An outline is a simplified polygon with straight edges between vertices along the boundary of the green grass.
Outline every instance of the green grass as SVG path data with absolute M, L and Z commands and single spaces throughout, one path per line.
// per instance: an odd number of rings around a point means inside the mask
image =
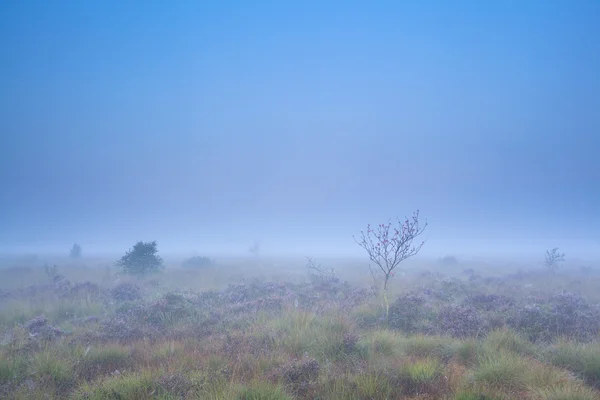
M 529 366 L 526 360 L 519 356 L 507 351 L 499 351 L 494 354 L 484 354 L 479 358 L 477 367 L 473 370 L 473 378 L 476 383 L 485 385 L 493 388 L 502 390 L 507 392 L 525 390 L 529 382 L 527 374 Z
M 124 374 L 117 377 L 108 377 L 100 381 L 83 384 L 75 393 L 73 399 L 90 400 L 119 400 L 123 399 L 142 400 L 152 398 L 168 398 L 168 394 L 156 383 L 152 374 L 147 371 L 139 373 Z
M 442 371 L 442 367 L 437 359 L 433 359 L 423 359 L 404 364 L 400 367 L 399 375 L 406 384 L 412 386 L 416 386 L 428 384 L 432 384 L 440 375 Z
M 502 350 L 509 351 L 517 354 L 524 355 L 533 356 L 538 354 L 538 350 L 535 345 L 514 331 L 507 329 L 499 329 L 491 332 L 484 338 L 483 345 L 484 350 L 493 353 Z
M 264 382 L 258 382 L 247 386 L 241 387 L 237 392 L 235 396 L 235 400 L 293 400 L 292 396 L 286 393 L 282 386 L 274 385 Z
M 449 359 L 455 354 L 460 343 L 458 340 L 447 337 L 437 336 L 413 335 L 415 336 L 404 337 L 402 341 L 401 348 L 402 353 L 408 356 L 421 357 L 436 357 L 445 360 Z
M 277 347 L 297 356 L 307 354 L 319 360 L 331 359 L 336 360 L 346 357 L 348 350 L 345 346 L 344 341 L 345 334 L 351 332 L 351 327 L 347 319 L 340 315 L 317 316 L 313 313 L 300 311 L 291 311 L 281 317 L 270 320 L 264 328 L 258 327 L 256 335 L 274 339 Z
M 589 388 L 576 383 L 574 384 L 568 384 L 540 389 L 536 390 L 535 393 L 541 400 L 597 400 L 600 396 L 599 392 L 595 392 Z
M 29 369 L 32 374 L 40 381 L 59 391 L 63 391 L 69 389 L 75 382 L 72 365 L 71 361 L 64 358 L 62 354 L 52 349 L 47 349 L 33 355 Z
M 385 329 L 377 329 L 377 330 L 370 332 L 366 335 L 358 342 L 358 346 L 362 354 L 367 357 L 388 356 L 396 356 L 401 354 L 403 341 L 403 337 L 393 331 Z
M 546 357 L 553 365 L 570 370 L 590 385 L 594 387 L 600 388 L 600 343 L 596 342 L 583 344 L 560 340 L 546 352 Z
M 458 393 L 453 397 L 453 400 L 501 400 L 501 398 L 487 395 L 488 394 L 483 394 L 478 392 L 466 391 L 462 391 Z
M 77 370 L 83 377 L 88 378 L 98 375 L 111 373 L 117 370 L 122 371 L 123 369 L 132 365 L 131 352 L 127 349 L 118 345 L 108 345 L 99 347 L 87 348 L 82 356 L 80 361 L 77 366 Z
M 27 362 L 24 356 L 13 356 L 6 354 L 0 354 L 0 385 L 6 384 L 10 382 L 17 381 L 21 380 L 27 373 L 28 365 L 27 367 Z

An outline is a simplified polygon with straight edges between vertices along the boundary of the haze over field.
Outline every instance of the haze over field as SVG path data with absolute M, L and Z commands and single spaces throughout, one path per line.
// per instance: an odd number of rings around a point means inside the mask
M 73 242 L 82 243 L 84 254 L 123 252 L 138 240 L 157 240 L 161 251 L 181 254 L 223 252 L 244 254 L 256 239 L 265 254 L 364 255 L 351 238 L 367 226 L 419 210 L 429 222 L 423 256 L 543 256 L 545 250 L 557 246 L 573 257 L 600 258 L 600 74 L 600 2 L 467 2 L 281 2 L 275 5 L 258 2 L 145 2 L 13 1 L 0 4 L 0 252 L 56 252 L 66 254 Z

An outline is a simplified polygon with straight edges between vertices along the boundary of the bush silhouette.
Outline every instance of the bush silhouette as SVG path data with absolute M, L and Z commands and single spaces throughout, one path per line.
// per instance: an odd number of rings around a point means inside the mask
M 133 275 L 140 275 L 158 272 L 164 268 L 162 257 L 158 256 L 157 241 L 147 242 L 139 241 L 119 260 L 115 263 L 118 267 L 122 268 L 125 273 Z

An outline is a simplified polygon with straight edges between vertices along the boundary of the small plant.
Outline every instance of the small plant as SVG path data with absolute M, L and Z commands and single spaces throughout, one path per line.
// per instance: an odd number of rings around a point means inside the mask
M 560 265 L 564 261 L 565 253 L 559 253 L 558 248 L 554 248 L 551 250 L 547 250 L 545 258 L 545 265 L 548 270 L 554 275 L 556 271 Z
M 70 256 L 71 258 L 76 259 L 81 258 L 82 254 L 82 249 L 80 245 L 76 243 L 74 243 L 70 251 Z
M 122 258 L 116 262 L 117 266 L 123 269 L 126 274 L 140 275 L 157 272 L 163 269 L 164 267 L 162 258 L 158 254 L 157 241 L 147 242 L 138 241 Z
M 427 226 L 427 222 L 421 227 L 419 220 L 419 210 L 413 213 L 412 219 L 407 218 L 402 222 L 399 218 L 397 227 L 392 228 L 392 223 L 380 224 L 374 230 L 369 223 L 366 233 L 362 230 L 360 239 L 355 238 L 355 242 L 360 246 L 365 249 L 371 261 L 380 269 L 384 276 L 383 293 L 384 304 L 386 312 L 386 316 L 389 316 L 389 303 L 387 294 L 388 282 L 395 273 L 394 271 L 402 261 L 418 254 L 425 242 L 423 241 L 417 245 L 413 245 L 413 241 L 422 234 Z

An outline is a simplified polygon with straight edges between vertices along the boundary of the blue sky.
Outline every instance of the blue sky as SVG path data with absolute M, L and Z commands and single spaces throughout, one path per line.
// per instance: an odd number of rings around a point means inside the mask
M 571 253 L 600 256 L 600 24 L 600 3 L 592 1 L 503 1 L 248 2 L 68 1 L 5 1 L 0 7 L 0 251 L 66 250 L 76 240 L 89 252 L 122 251 L 138 240 L 157 240 L 163 249 L 183 252 L 244 251 L 258 238 L 266 251 L 306 253 L 357 251 L 351 237 L 367 224 L 409 214 L 418 207 L 429 222 L 427 254 L 539 254 L 556 245 Z

